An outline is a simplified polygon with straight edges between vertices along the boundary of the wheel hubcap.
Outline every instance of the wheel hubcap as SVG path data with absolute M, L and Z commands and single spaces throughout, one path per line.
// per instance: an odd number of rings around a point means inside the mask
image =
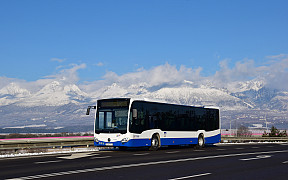
M 157 147 L 158 146 L 158 142 L 157 139 L 153 138 L 152 141 L 152 146 Z
M 199 145 L 199 146 L 203 146 L 204 142 L 202 137 L 198 139 L 200 140 L 198 141 Z

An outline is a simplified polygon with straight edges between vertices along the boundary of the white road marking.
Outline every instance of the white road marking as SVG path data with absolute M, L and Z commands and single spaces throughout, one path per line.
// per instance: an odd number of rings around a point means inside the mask
M 63 160 L 56 160 L 54 161 L 48 161 L 38 162 L 34 162 L 34 164 L 43 164 L 52 163 L 61 162 Z
M 57 158 L 66 159 L 76 159 L 86 157 L 97 155 L 98 154 L 88 153 L 75 153 L 70 156 L 57 157 Z
M 258 156 L 257 156 L 254 158 L 240 159 L 241 160 L 245 161 L 254 160 L 263 159 L 271 157 L 272 156 L 266 155 L 260 155 Z
M 151 153 L 140 153 L 138 154 L 134 154 L 132 155 L 138 156 L 142 156 L 150 154 Z
M 171 152 L 167 152 L 165 153 L 171 154 L 175 153 L 179 153 L 181 151 L 169 151 Z
M 79 170 L 67 171 L 55 173 L 46 174 L 30 176 L 16 178 L 8 179 L 6 180 L 22 180 L 33 179 L 37 179 L 45 177 L 52 177 L 65 175 L 72 174 L 77 174 L 87 172 L 91 172 L 108 170 L 134 167 L 145 166 L 154 165 L 172 163 L 183 162 L 201 160 L 208 159 L 221 158 L 230 157 L 243 156 L 252 155 L 267 154 L 284 153 L 288 153 L 288 150 L 284 150 L 280 151 L 276 151 L 258 152 L 243 153 L 233 154 L 219 155 L 190 158 L 173 160 L 160 161 L 143 163 L 121 165 L 104 167 L 87 169 Z
M 203 176 L 209 175 L 212 173 L 206 173 L 202 174 L 194 175 L 182 177 L 170 179 L 168 180 L 178 180 L 191 178 Z
M 91 157 L 90 159 L 102 159 L 112 157 L 110 156 L 99 156 L 95 157 Z
M 287 163 L 288 165 L 288 161 L 285 161 L 282 163 L 286 164 Z

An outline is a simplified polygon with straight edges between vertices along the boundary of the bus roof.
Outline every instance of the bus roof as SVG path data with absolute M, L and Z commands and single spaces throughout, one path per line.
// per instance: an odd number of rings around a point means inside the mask
M 166 101 L 157 99 L 145 98 L 125 98 L 121 97 L 123 98 L 110 98 L 100 99 L 98 100 L 103 100 L 120 99 L 130 99 L 130 103 L 132 103 L 134 101 L 140 101 L 159 103 L 165 104 L 178 105 L 186 106 L 197 107 L 201 108 L 214 109 L 219 109 L 217 110 L 221 109 L 217 106 L 211 105 L 204 105 L 206 106 L 200 105 L 196 105 L 180 104 L 173 103 Z

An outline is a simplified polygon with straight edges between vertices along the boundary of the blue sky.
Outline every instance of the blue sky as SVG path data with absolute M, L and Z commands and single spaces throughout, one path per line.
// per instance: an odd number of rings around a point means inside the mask
M 256 67 L 269 63 L 267 56 L 273 56 L 288 54 L 288 1 L 274 0 L 217 0 L 122 0 L 84 0 L 80 1 L 66 0 L 17 0 L 0 0 L 0 77 L 5 77 L 33 81 L 57 74 L 61 71 L 77 66 L 82 66 L 77 69 L 80 82 L 101 80 L 109 71 L 122 75 L 142 69 L 150 69 L 167 63 L 179 69 L 181 65 L 189 68 L 196 69 L 202 67 L 201 76 L 210 76 L 220 69 L 219 63 L 225 60 L 231 68 L 238 62 L 242 62 L 252 59 Z

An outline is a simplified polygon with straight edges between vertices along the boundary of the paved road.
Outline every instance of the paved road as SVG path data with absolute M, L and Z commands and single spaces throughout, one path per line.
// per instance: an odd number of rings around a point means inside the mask
M 117 151 L 105 151 L 84 153 L 62 154 L 37 157 L 13 158 L 0 159 L 0 179 L 60 179 L 142 179 L 169 179 L 173 180 L 188 179 L 251 179 L 282 179 L 286 179 L 288 175 L 288 144 L 246 144 L 244 145 L 218 145 L 198 150 L 193 148 L 165 148 L 154 152 L 143 150 Z

